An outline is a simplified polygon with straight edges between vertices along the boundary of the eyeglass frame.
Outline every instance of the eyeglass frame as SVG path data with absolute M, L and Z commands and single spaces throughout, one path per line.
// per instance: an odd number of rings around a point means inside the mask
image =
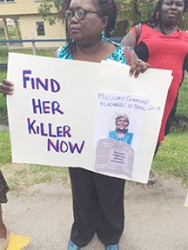
M 73 10 L 68 9 L 64 12 L 64 16 L 67 21 L 69 21 L 75 16 L 78 21 L 80 21 L 84 19 L 86 15 L 86 14 L 91 13 L 100 15 L 99 12 L 93 11 L 89 11 L 83 8 L 78 7 L 77 9 L 73 11 Z M 76 12 L 80 10 L 82 10 L 84 13 L 83 17 L 81 18 L 78 17 L 76 13 L 78 13 Z M 72 14 L 70 18 L 68 20 L 66 13 L 68 12 Z

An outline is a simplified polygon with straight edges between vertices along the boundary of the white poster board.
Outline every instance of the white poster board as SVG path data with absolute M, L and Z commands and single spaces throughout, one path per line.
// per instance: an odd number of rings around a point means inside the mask
M 156 145 L 168 89 L 172 80 L 171 71 L 151 69 L 137 78 L 129 75 L 129 66 L 125 65 L 92 63 L 12 53 L 9 53 L 8 72 L 8 79 L 15 84 L 15 90 L 13 95 L 7 98 L 9 122 L 12 151 L 12 161 L 16 163 L 27 163 L 66 167 L 80 167 L 103 174 L 136 181 L 146 183 L 147 181 Z M 133 137 L 131 144 L 113 139 L 107 137 L 109 132 L 115 128 L 114 120 L 117 114 L 124 114 L 128 115 L 130 120 L 129 129 Z M 106 156 L 101 154 L 101 146 Z M 113 163 L 108 166 L 108 162 Z M 125 165 L 128 169 L 123 169 Z

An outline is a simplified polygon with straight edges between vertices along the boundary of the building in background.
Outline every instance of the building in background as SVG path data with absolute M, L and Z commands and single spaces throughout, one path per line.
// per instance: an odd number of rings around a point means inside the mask
M 65 30 L 61 20 L 57 21 L 54 25 L 50 25 L 47 21 L 44 21 L 42 17 L 39 15 L 38 10 L 41 2 L 45 2 L 42 0 L 0 0 L 0 17 L 3 23 L 4 28 L 7 41 L 10 40 L 9 30 L 8 29 L 8 25 L 14 25 L 16 30 L 16 36 L 18 40 L 33 39 L 39 40 L 44 39 L 65 39 Z M 56 47 L 60 46 L 63 42 L 36 42 L 35 45 L 37 47 Z M 25 47 L 31 47 L 31 43 L 24 42 L 23 45 Z M 54 14 L 56 13 L 56 9 L 54 7 Z

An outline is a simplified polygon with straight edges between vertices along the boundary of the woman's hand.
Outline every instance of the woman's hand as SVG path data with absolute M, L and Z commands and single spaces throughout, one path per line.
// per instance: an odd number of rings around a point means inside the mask
M 133 74 L 136 78 L 138 77 L 140 73 L 144 73 L 149 67 L 150 69 L 150 65 L 147 63 L 138 58 L 138 57 L 134 51 L 131 51 L 130 56 L 130 73 L 131 77 Z
M 0 93 L 4 94 L 5 95 L 12 95 L 14 91 L 14 84 L 11 82 L 7 80 L 3 80 L 1 84 L 0 82 Z

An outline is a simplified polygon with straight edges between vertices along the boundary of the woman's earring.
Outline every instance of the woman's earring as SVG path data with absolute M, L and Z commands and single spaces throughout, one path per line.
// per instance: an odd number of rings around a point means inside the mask
M 185 19 L 185 18 L 182 14 L 180 21 L 179 19 L 179 23 L 183 23 Z
M 74 44 L 75 41 L 70 37 L 70 40 L 71 44 Z
M 158 21 L 159 17 L 159 10 L 156 14 L 156 18 Z
M 101 41 L 104 41 L 105 39 L 105 32 L 103 30 L 101 33 Z

